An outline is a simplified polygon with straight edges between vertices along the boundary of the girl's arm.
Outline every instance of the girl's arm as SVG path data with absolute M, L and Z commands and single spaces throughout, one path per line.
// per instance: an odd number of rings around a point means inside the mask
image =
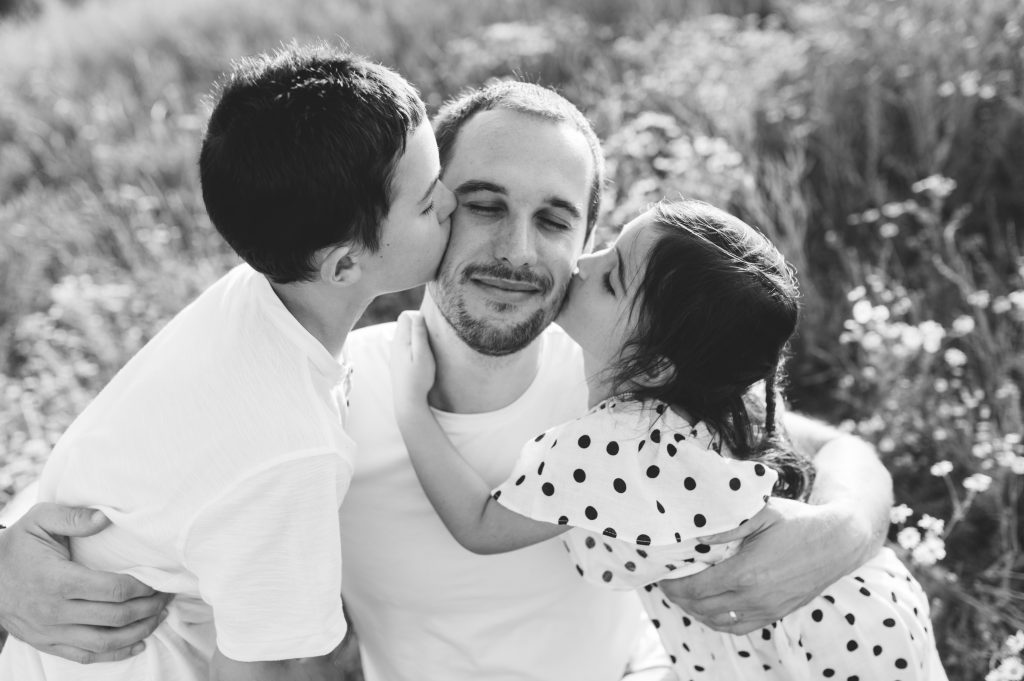
M 455 449 L 429 409 L 426 396 L 434 381 L 435 365 L 421 313 L 408 311 L 400 315 L 392 348 L 391 367 L 396 416 L 414 468 L 425 493 L 451 534 L 465 548 L 477 554 L 501 553 L 529 546 L 560 534 L 570 528 L 529 518 L 503 507 L 491 497 L 489 486 Z

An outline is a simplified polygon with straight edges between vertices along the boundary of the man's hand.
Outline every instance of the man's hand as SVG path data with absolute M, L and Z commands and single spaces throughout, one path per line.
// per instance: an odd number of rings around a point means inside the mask
M 94 535 L 110 523 L 100 512 L 85 508 L 75 508 L 43 503 L 33 507 L 16 523 L 0 533 L 0 625 L 10 633 L 41 651 L 81 663 L 121 660 L 141 652 L 145 644 L 141 641 L 151 634 L 166 614 L 165 607 L 171 596 L 157 592 L 129 576 L 91 570 L 71 562 L 68 538 Z
M 786 499 L 772 498 L 764 509 L 739 528 L 702 540 L 712 544 L 744 539 L 741 549 L 737 554 L 695 575 L 663 581 L 659 584 L 670 599 L 697 619 L 713 629 L 739 635 L 750 633 L 779 619 L 809 602 L 829 585 L 862 563 L 875 547 L 873 531 L 869 524 L 840 504 L 810 505 Z

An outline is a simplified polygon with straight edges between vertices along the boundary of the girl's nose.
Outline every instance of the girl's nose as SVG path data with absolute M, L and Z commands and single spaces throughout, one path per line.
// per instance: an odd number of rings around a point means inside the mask
M 578 277 L 582 280 L 586 280 L 591 269 L 593 261 L 595 260 L 595 256 L 591 255 L 581 255 L 577 261 L 576 266 L 573 271 L 573 275 Z

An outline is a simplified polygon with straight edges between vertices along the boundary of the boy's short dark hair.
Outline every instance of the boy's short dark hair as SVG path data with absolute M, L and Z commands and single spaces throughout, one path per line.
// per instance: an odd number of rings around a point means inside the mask
M 393 173 L 405 149 L 407 136 L 427 117 L 417 90 L 396 72 L 359 56 L 321 43 L 303 47 L 293 46 L 240 61 L 222 83 L 203 143 L 199 161 L 203 199 L 213 224 L 238 255 L 277 284 L 311 279 L 315 272 L 314 254 L 317 250 L 350 241 L 375 252 L 379 247 L 379 229 L 391 206 Z
M 499 81 L 478 89 L 469 89 L 444 104 L 434 118 L 434 129 L 437 139 L 442 167 L 446 166 L 450 159 L 459 133 L 464 125 L 476 114 L 485 111 L 501 109 L 509 110 L 556 122 L 568 123 L 583 135 L 590 149 L 594 168 L 588 205 L 585 237 L 589 238 L 599 216 L 605 169 L 604 158 L 600 143 L 589 121 L 577 107 L 552 89 L 536 84 L 519 81 Z

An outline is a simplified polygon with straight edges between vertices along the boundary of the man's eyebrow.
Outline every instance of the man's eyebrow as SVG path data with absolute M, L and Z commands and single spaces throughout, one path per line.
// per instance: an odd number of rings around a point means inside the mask
M 570 214 L 573 218 L 577 219 L 581 218 L 582 214 L 579 208 L 573 203 L 567 200 L 556 197 L 548 197 L 547 202 L 554 207 L 564 210 Z
M 432 196 L 437 184 L 440 180 L 440 171 L 437 176 L 436 176 L 423 196 L 418 203 L 422 203 Z
M 454 193 L 459 196 L 478 191 L 486 191 L 503 194 L 507 193 L 503 186 L 490 182 L 482 180 L 469 180 L 459 185 L 454 189 Z

